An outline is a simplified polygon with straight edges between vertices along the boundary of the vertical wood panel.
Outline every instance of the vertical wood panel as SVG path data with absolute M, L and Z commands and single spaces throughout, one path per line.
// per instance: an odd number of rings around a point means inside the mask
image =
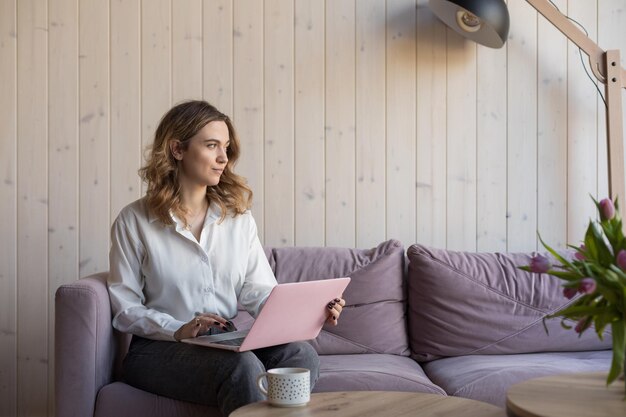
M 385 10 L 385 3 L 377 0 L 364 0 L 356 2 L 356 99 L 356 138 L 356 171 L 357 175 L 356 194 L 356 243 L 358 247 L 365 248 L 374 246 L 385 239 L 386 234 L 385 225 L 385 198 L 386 194 L 385 181 L 386 167 L 384 153 L 386 144 L 385 137 L 385 60 L 385 35 L 386 31 Z
M 508 5 L 512 18 L 508 42 L 508 55 L 507 106 L 508 116 L 507 135 L 508 153 L 507 164 L 508 168 L 507 189 L 508 212 L 507 233 L 508 238 L 507 251 L 521 251 L 530 250 L 536 247 L 532 242 L 536 242 L 537 222 L 537 92 L 537 14 L 533 8 L 523 2 L 512 1 Z
M 299 246 L 323 246 L 325 241 L 324 231 L 325 191 L 325 162 L 324 95 L 324 15 L 324 2 L 315 0 L 296 0 L 295 7 L 295 174 L 295 244 Z
M 140 52 L 140 4 L 135 0 L 112 0 L 111 5 L 111 91 L 111 129 L 110 133 L 111 153 L 111 165 L 116 168 L 111 170 L 111 183 L 110 218 L 112 222 L 123 207 L 138 198 L 141 193 L 141 182 L 136 171 L 141 163 L 141 122 L 140 87 L 141 83 Z
M 447 121 L 447 146 L 448 152 L 447 177 L 447 248 L 457 250 L 476 250 L 476 83 L 476 43 L 467 41 L 448 28 L 448 57 L 447 74 L 448 78 Z
M 60 285 L 78 280 L 78 104 L 78 0 L 49 0 L 49 93 L 48 100 L 49 122 L 48 170 L 49 186 L 49 220 L 48 251 L 49 255 L 48 334 L 48 358 L 54 358 L 54 293 Z M 49 416 L 53 416 L 54 404 L 54 363 L 50 360 L 48 379 Z
M 48 36 L 47 4 L 27 0 L 18 2 L 17 19 L 18 38 L 17 69 L 18 76 L 17 85 L 17 197 L 17 249 L 18 293 L 17 324 L 18 331 L 17 348 L 17 416 L 34 416 L 47 415 L 48 347 L 46 334 L 48 330 L 48 239 L 48 184 L 47 180 L 48 120 L 47 102 Z
M 390 0 L 387 4 L 387 68 L 386 79 L 387 93 L 386 112 L 387 116 L 386 123 L 387 184 L 386 207 L 387 238 L 394 238 L 400 240 L 406 248 L 415 242 L 416 234 L 416 191 L 415 187 L 416 157 L 416 47 L 415 39 L 416 31 L 416 0 Z
M 85 0 L 80 2 L 79 13 L 79 117 L 80 123 L 79 136 L 79 212 L 80 276 L 85 276 L 91 273 L 108 270 L 110 198 L 109 141 L 110 134 L 109 107 L 110 98 L 109 89 L 109 3 L 97 0 Z
M 233 107 L 232 75 L 233 53 L 233 5 L 231 0 L 203 0 L 203 77 L 204 99 L 214 105 L 221 111 L 232 117 Z M 292 37 L 287 37 L 285 41 L 291 41 Z
M 568 129 L 568 222 L 567 226 L 568 240 L 575 243 L 583 239 L 588 224 L 589 218 L 595 216 L 596 212 L 594 204 L 589 195 L 597 197 L 598 152 L 597 129 L 597 92 L 593 83 L 586 75 L 579 56 L 578 47 L 568 41 L 568 71 L 567 75 L 568 89 L 567 97 Z M 595 0 L 586 2 L 569 1 L 567 14 L 585 27 L 591 39 L 597 39 L 597 5 Z
M 142 151 L 146 149 L 153 141 L 156 129 L 161 118 L 170 107 L 172 101 L 171 86 L 171 0 L 143 0 L 141 7 L 141 101 Z M 142 183 L 142 195 L 145 190 L 145 184 Z
M 507 90 L 506 45 L 501 50 L 478 46 L 477 53 L 477 89 L 476 93 L 477 109 L 477 146 L 476 158 L 477 172 L 477 197 L 476 206 L 477 236 L 476 249 L 481 252 L 490 251 L 505 251 L 507 238 L 506 224 L 507 184 L 506 166 L 507 144 L 506 140 L 507 128 L 506 118 Z
M 17 416 L 17 368 L 15 359 L 17 355 L 16 323 L 17 319 L 17 229 L 16 225 L 17 215 L 16 207 L 17 199 L 17 102 L 16 94 L 17 55 L 16 1 L 0 1 L 0 91 L 4 92 L 0 96 L 0 234 L 1 238 L 0 243 L 0 416 Z
M 326 167 L 326 217 L 325 227 L 326 245 L 333 246 L 354 247 L 356 243 L 355 214 L 356 210 L 355 191 L 355 47 L 355 0 L 326 0 L 326 26 L 325 55 L 326 73 L 325 91 L 326 149 L 325 155 Z
M 172 94 L 174 103 L 191 99 L 201 99 L 203 94 L 203 77 L 202 73 L 203 55 L 202 0 L 172 0 Z
M 446 70 L 446 26 L 435 18 L 427 6 L 428 0 L 418 0 L 417 17 L 417 109 L 416 182 L 417 242 L 445 249 L 447 235 L 446 214 L 447 182 L 446 184 L 447 156 L 446 132 L 447 130 L 446 113 L 447 81 Z
M 537 108 L 538 118 L 537 122 L 538 154 L 537 215 L 538 229 L 544 241 L 550 245 L 564 248 L 567 243 L 567 85 L 567 38 L 542 16 L 538 18 L 538 37 L 541 41 L 538 45 L 538 72 L 537 79 L 538 99 Z M 567 6 L 566 1 L 558 1 L 557 5 L 561 11 L 565 11 Z
M 264 173 L 265 181 L 264 206 L 268 214 L 265 220 L 265 246 L 294 246 L 294 105 L 294 0 L 266 0 L 265 5 L 264 38 L 265 42 L 264 69 L 264 83 L 265 99 L 264 124 L 265 128 L 264 137 Z
M 233 77 L 235 87 L 233 93 L 234 98 L 233 107 L 234 122 L 239 134 L 242 146 L 242 153 L 236 169 L 237 173 L 247 178 L 248 182 L 254 193 L 254 198 L 252 212 L 256 221 L 261 241 L 264 242 L 264 163 L 263 140 L 264 123 L 263 60 L 264 55 L 263 36 L 263 3 L 253 0 L 236 0 L 234 4 L 234 54 Z

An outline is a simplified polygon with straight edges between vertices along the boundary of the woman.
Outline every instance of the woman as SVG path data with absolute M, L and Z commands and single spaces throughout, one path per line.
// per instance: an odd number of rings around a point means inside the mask
M 124 364 L 124 378 L 130 385 L 160 395 L 191 402 L 218 406 L 225 417 L 240 406 L 263 399 L 256 385 L 256 377 L 267 369 L 278 367 L 303 367 L 311 370 L 311 388 L 318 377 L 319 360 L 313 348 L 305 341 L 240 353 L 180 343 L 181 339 L 230 330 L 232 325 L 229 320 L 237 315 L 237 301 L 254 317 L 258 314 L 276 281 L 260 243 L 255 222 L 249 211 L 252 193 L 243 179 L 232 171 L 240 152 L 239 141 L 229 118 L 204 101 L 188 101 L 173 107 L 161 120 L 146 164 L 139 173 L 147 185 L 147 195 L 124 208 L 113 224 L 108 286 L 114 315 L 113 326 L 119 331 L 134 334 Z M 336 324 L 345 301 L 335 298 L 328 306 L 328 321 Z

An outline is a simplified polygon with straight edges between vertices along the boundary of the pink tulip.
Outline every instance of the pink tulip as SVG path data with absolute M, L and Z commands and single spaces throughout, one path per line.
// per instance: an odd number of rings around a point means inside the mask
M 596 289 L 597 283 L 596 285 L 596 281 L 592 278 L 588 278 L 581 279 L 578 289 L 579 292 L 585 294 L 589 294 L 593 293 Z
M 618 253 L 616 261 L 617 261 L 617 264 L 621 269 L 626 271 L 626 250 L 621 249 Z
M 550 260 L 546 257 L 540 254 L 539 254 L 532 257 L 530 261 L 529 267 L 531 272 L 535 273 L 539 273 L 539 274 L 547 272 L 551 267 Z
M 583 244 L 582 244 L 579 249 L 581 250 L 576 251 L 574 255 L 575 258 L 580 261 L 584 261 L 586 258 L 584 254 L 584 252 L 586 249 L 585 245 Z
M 602 199 L 599 203 L 600 209 L 600 213 L 602 220 L 609 220 L 613 218 L 615 214 L 615 208 L 613 203 L 611 199 L 605 198 L 606 199 Z
M 569 288 L 567 287 L 563 289 L 563 293 L 564 295 L 567 299 L 571 299 L 576 295 L 578 291 L 574 288 Z
M 584 318 L 578 321 L 577 325 L 575 326 L 575 330 L 577 333 L 581 333 L 585 330 L 591 325 L 591 321 L 587 319 L 589 318 L 587 317 Z

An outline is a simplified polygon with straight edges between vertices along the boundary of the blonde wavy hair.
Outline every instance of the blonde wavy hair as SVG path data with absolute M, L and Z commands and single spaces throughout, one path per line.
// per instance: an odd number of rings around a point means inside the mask
M 234 216 L 244 213 L 251 205 L 253 192 L 246 184 L 246 180 L 233 172 L 233 168 L 240 154 L 240 142 L 230 118 L 205 101 L 193 100 L 177 104 L 163 116 L 156 131 L 153 143 L 147 150 L 146 164 L 139 170 L 139 174 L 147 186 L 147 202 L 149 209 L 166 225 L 174 224 L 169 211 L 181 218 L 188 213 L 181 201 L 178 164 L 171 151 L 170 144 L 173 140 L 180 140 L 183 150 L 187 150 L 191 139 L 207 124 L 214 121 L 222 121 L 228 126 L 230 144 L 227 150 L 228 161 L 217 185 L 207 187 L 207 197 L 209 202 L 215 202 L 221 208 L 221 223 L 229 212 Z

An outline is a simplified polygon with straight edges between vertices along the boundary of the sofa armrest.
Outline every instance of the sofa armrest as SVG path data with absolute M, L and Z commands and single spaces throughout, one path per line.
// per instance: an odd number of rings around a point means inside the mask
M 111 311 L 106 282 L 107 273 L 99 273 L 57 288 L 55 299 L 55 408 L 57 417 L 80 416 L 93 416 L 97 394 L 101 387 L 111 382 L 113 377 L 116 348 L 111 319 Z

